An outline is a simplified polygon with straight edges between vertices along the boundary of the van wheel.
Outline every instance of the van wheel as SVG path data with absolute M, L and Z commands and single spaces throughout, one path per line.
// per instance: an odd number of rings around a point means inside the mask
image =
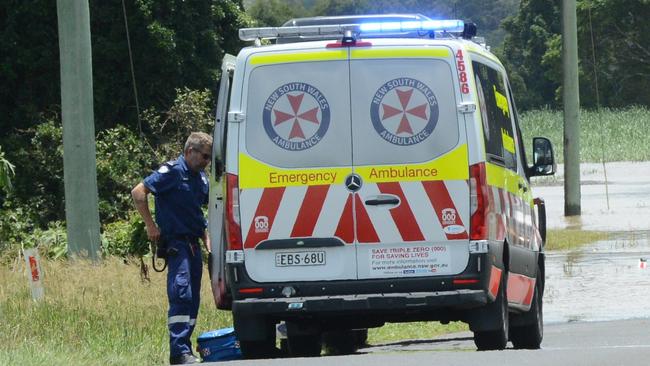
M 302 334 L 300 335 L 288 336 L 288 345 L 289 355 L 292 357 L 316 357 L 320 356 L 322 347 L 321 338 L 321 334 L 311 335 Z
M 354 353 L 361 347 L 365 345 L 367 340 L 367 329 L 361 329 L 359 330 L 348 330 L 325 332 L 323 335 L 323 345 L 325 350 L 328 355 L 346 355 Z
M 510 338 L 515 349 L 539 349 L 543 338 L 543 301 L 539 287 L 540 283 L 539 277 L 534 290 L 533 302 L 529 311 L 530 312 L 520 315 L 526 317 L 527 324 L 520 326 L 512 327 L 510 330 Z
M 368 335 L 368 329 L 358 329 L 360 330 L 355 330 L 353 331 L 356 337 L 356 344 L 358 348 L 359 348 L 363 347 L 367 345 Z
M 276 357 L 278 352 L 275 346 L 274 341 L 265 340 L 263 341 L 239 341 L 240 349 L 244 358 L 247 359 L 261 359 L 272 358 Z
M 494 302 L 487 305 L 487 310 L 486 315 L 497 318 L 500 325 L 499 329 L 488 331 L 474 331 L 474 342 L 479 351 L 488 350 L 502 350 L 506 347 L 509 335 L 508 332 L 509 327 L 508 314 L 508 305 L 506 292 L 507 282 L 507 273 L 504 271 L 502 275 L 501 283 L 499 287 L 499 292 Z

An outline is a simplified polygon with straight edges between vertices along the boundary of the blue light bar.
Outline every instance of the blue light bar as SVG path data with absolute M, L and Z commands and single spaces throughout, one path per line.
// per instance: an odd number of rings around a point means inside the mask
M 302 26 L 273 27 L 253 28 L 245 28 L 239 30 L 239 36 L 241 40 L 248 41 L 259 39 L 270 39 L 286 37 L 305 37 L 324 38 L 334 36 L 344 35 L 350 32 L 355 36 L 364 35 L 376 36 L 393 34 L 396 35 L 407 33 L 439 31 L 437 32 L 460 33 L 464 32 L 464 22 L 461 20 L 430 20 L 418 21 L 408 20 L 400 22 L 398 21 L 365 23 L 359 24 L 334 24 Z
M 444 31 L 454 33 L 463 32 L 464 28 L 464 22 L 461 20 L 429 20 L 427 21 L 413 21 L 395 22 L 373 23 L 365 23 L 360 25 L 359 29 L 361 33 L 388 33 L 392 32 L 427 31 Z

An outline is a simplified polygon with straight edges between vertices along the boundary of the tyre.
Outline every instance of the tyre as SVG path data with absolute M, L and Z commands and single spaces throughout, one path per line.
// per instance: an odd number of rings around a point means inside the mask
M 510 339 L 512 342 L 515 349 L 539 349 L 543 338 L 543 303 L 542 294 L 540 288 L 540 280 L 538 278 L 535 288 L 531 308 L 528 313 L 523 314 L 518 316 L 523 316 L 526 324 L 521 326 L 511 327 L 510 332 Z
M 353 331 L 355 335 L 356 339 L 356 343 L 358 347 L 359 348 L 363 347 L 367 345 L 368 335 L 368 329 L 358 329 L 360 330 L 355 330 Z
M 308 335 L 304 334 L 299 335 L 289 335 L 287 341 L 288 339 L 288 345 L 289 355 L 292 357 L 316 357 L 320 356 L 322 347 L 321 336 L 320 334 L 310 334 Z
M 506 291 L 507 283 L 507 273 L 503 271 L 501 281 L 497 297 L 493 303 L 487 305 L 487 309 L 486 316 L 491 316 L 498 320 L 499 324 L 499 328 L 494 330 L 484 331 L 474 331 L 474 342 L 479 351 L 488 350 L 502 350 L 506 347 L 509 335 L 508 306 Z
M 277 353 L 277 349 L 275 346 L 274 341 L 266 340 L 262 341 L 240 341 L 240 349 L 244 358 L 247 359 L 261 359 L 272 358 L 276 357 Z
M 233 318 L 234 327 L 238 337 L 241 351 L 244 358 L 249 359 L 273 358 L 278 356 L 278 351 L 276 347 L 276 343 L 275 324 L 264 317 L 257 317 L 246 314 L 245 315 L 234 313 Z
M 328 355 L 347 355 L 356 352 L 361 346 L 365 345 L 367 338 L 367 329 L 360 330 L 346 330 L 325 332 L 323 335 L 323 347 Z

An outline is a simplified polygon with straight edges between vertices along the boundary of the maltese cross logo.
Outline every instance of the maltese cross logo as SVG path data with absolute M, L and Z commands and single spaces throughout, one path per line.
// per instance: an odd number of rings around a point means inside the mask
M 381 137 L 390 143 L 402 146 L 414 145 L 424 140 L 431 134 L 437 123 L 439 112 L 436 97 L 427 85 L 417 80 L 409 78 L 398 78 L 390 81 L 381 86 L 374 96 L 370 107 L 371 119 L 374 127 Z
M 268 136 L 275 144 L 284 149 L 292 151 L 301 151 L 312 147 L 322 140 L 329 126 L 330 111 L 328 102 L 320 91 L 307 83 L 294 82 L 283 85 L 275 90 L 266 101 L 263 113 L 263 124 Z

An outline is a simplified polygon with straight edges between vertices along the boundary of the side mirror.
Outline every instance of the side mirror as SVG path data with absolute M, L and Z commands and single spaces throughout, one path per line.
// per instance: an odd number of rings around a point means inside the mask
M 555 174 L 556 166 L 551 142 L 547 138 L 539 137 L 535 137 L 533 140 L 533 159 L 534 165 L 529 170 L 529 176 L 546 176 Z

